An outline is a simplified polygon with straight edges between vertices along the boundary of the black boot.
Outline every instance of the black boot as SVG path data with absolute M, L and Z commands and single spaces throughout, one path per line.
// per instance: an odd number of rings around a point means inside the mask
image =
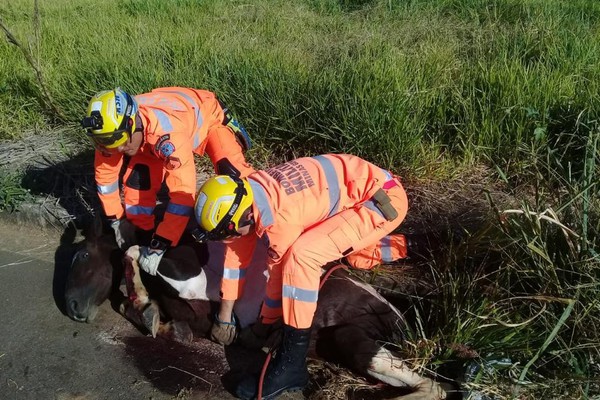
M 310 329 L 297 329 L 284 324 L 282 344 L 276 355 L 270 362 L 266 371 L 262 388 L 262 400 L 271 400 L 288 391 L 295 391 L 303 389 L 308 383 L 309 377 L 306 363 L 306 359 L 310 338 Z M 246 378 L 241 381 L 236 390 L 236 395 L 242 399 L 254 399 L 258 393 L 258 384 L 256 376 Z

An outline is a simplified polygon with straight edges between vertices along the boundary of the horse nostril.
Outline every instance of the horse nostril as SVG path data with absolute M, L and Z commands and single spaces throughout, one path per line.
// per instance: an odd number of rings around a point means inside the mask
M 67 301 L 67 314 L 74 320 L 79 322 L 83 322 L 87 321 L 89 316 L 87 315 L 88 311 L 84 303 L 79 302 L 75 299 L 71 299 Z
M 73 299 L 68 302 L 69 309 L 72 311 L 73 314 L 77 314 L 78 310 L 78 302 L 74 299 Z

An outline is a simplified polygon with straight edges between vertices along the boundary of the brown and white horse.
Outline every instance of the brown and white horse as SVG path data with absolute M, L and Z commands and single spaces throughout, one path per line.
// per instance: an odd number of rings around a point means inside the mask
M 401 343 L 406 324 L 401 313 L 370 286 L 351 278 L 345 270 L 337 270 L 326 280 L 319 293 L 318 306 L 314 320 L 311 353 L 328 361 L 339 362 L 363 375 L 402 389 L 401 393 L 412 392 L 396 398 L 405 400 L 442 399 L 447 395 L 435 381 L 411 371 L 393 349 L 386 348 L 385 343 Z M 219 264 L 217 250 L 189 241 L 168 251 L 162 259 L 157 276 L 153 277 L 139 270 L 136 263 L 138 246 L 128 249 L 125 261 L 130 300 L 127 307 L 121 308 L 122 313 L 135 323 L 142 324 L 156 335 L 167 335 L 184 342 L 196 337 L 205 337 L 209 331 L 214 308 L 218 299 L 220 275 L 208 268 L 208 253 L 218 260 L 212 264 Z M 76 321 L 92 321 L 96 314 L 98 306 L 108 298 L 111 292 L 117 290 L 123 273 L 123 263 L 117 261 L 119 253 L 112 236 L 103 234 L 98 222 L 95 227 L 80 244 L 72 260 L 65 291 L 67 314 Z M 247 292 L 236 306 L 236 312 L 242 325 L 248 325 L 258 314 L 265 278 L 260 257 L 265 255 L 258 252 L 258 260 L 250 266 L 246 284 Z

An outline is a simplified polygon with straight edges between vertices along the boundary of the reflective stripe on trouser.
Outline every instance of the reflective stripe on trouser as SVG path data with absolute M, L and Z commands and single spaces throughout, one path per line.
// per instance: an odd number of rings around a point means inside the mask
M 346 259 L 350 266 L 359 269 L 371 269 L 380 264 L 393 262 L 407 257 L 406 237 L 401 234 L 392 234 L 386 236 L 374 245 L 370 246 L 346 256 Z
M 244 178 L 255 171 L 246 161 L 242 148 L 236 139 L 234 133 L 229 127 L 220 124 L 216 124 L 209 128 L 207 135 L 205 151 L 208 155 L 215 166 L 220 159 L 227 158 L 231 163 L 240 173 L 240 177 Z
M 339 213 L 306 231 L 295 241 L 282 258 L 280 262 L 271 267 L 266 293 L 268 298 L 275 302 L 281 298 L 283 319 L 284 323 L 298 329 L 305 329 L 310 327 L 316 309 L 321 272 L 321 266 L 339 259 L 348 254 L 375 245 L 384 237 L 390 234 L 405 218 L 408 207 L 407 195 L 400 184 L 386 190 L 392 205 L 398 212 L 398 217 L 388 222 L 379 211 L 365 203 Z M 268 308 L 264 303 L 261 313 L 264 319 L 269 317 Z
M 135 226 L 145 230 L 151 230 L 155 228 L 155 222 L 154 209 L 156 205 L 156 195 L 161 186 L 163 179 L 163 161 L 159 158 L 142 153 L 139 153 L 131 158 L 124 176 L 124 197 L 127 219 L 131 221 Z M 148 176 L 134 178 L 139 169 L 135 170 L 138 163 L 148 167 L 147 172 Z M 132 183 L 137 180 L 149 180 L 149 187 L 143 186 L 141 187 Z

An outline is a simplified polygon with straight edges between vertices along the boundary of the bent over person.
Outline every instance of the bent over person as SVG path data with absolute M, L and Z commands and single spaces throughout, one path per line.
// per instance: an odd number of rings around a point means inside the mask
M 219 101 L 214 93 L 204 90 L 176 87 L 154 89 L 149 93 L 132 96 L 119 88 L 100 92 L 92 97 L 82 124 L 95 146 L 95 176 L 99 197 L 106 215 L 114 229 L 119 246 L 124 249 L 132 245 L 135 229 L 150 243 L 150 247 L 142 247 L 139 262 L 145 271 L 154 275 L 164 251 L 170 246 L 176 246 L 193 212 L 196 189 L 196 173 L 193 154 L 202 155 L 206 152 L 214 165 L 217 173 L 244 177 L 254 170 L 246 162 L 243 152 L 251 145 L 247 133 Z M 169 200 L 162 221 L 155 227 L 155 217 L 156 195 L 164 181 L 168 189 Z M 130 157 L 123 179 L 125 208 L 121 203 L 119 176 L 124 160 L 124 155 Z
M 329 154 L 297 159 L 266 170 L 254 172 L 244 179 L 227 176 L 215 176 L 206 181 L 198 192 L 195 213 L 200 229 L 195 235 L 201 239 L 224 240 L 226 244 L 224 271 L 222 282 L 222 302 L 213 327 L 213 338 L 229 344 L 235 335 L 232 310 L 243 289 L 245 268 L 250 262 L 258 238 L 265 236 L 269 244 L 268 255 L 268 279 L 259 321 L 251 328 L 255 335 L 263 336 L 278 319 L 283 319 L 283 342 L 275 358 L 268 367 L 262 388 L 263 398 L 270 399 L 285 391 L 303 388 L 308 382 L 306 359 L 312 321 L 317 305 L 319 285 L 323 265 L 344 257 L 349 264 L 356 268 L 369 269 L 383 262 L 390 262 L 407 256 L 406 237 L 392 233 L 405 218 L 408 207 L 407 196 L 398 178 L 386 170 L 355 156 L 340 154 Z M 257 379 L 248 376 L 237 388 L 237 396 L 246 399 L 254 398 L 257 392 Z

